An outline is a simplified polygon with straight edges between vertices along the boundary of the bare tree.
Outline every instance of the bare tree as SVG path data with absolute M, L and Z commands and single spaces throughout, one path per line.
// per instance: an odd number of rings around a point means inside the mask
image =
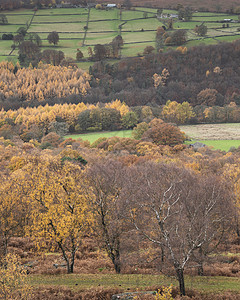
M 121 199 L 121 195 L 123 187 L 124 169 L 123 165 L 119 162 L 112 160 L 108 160 L 94 164 L 87 172 L 86 176 L 87 184 L 87 194 L 95 215 L 95 230 L 99 237 L 101 243 L 102 243 L 114 265 L 116 273 L 121 273 L 121 262 L 120 258 L 121 250 L 121 242 L 122 236 L 128 229 L 128 225 L 123 215 L 124 210 L 123 203 Z
M 229 210 L 231 206 L 228 202 L 230 199 L 226 188 L 217 177 L 213 176 L 205 178 L 173 165 L 155 164 L 151 162 L 138 167 L 134 167 L 130 170 L 129 181 L 131 185 L 127 188 L 132 190 L 132 196 L 127 198 L 132 221 L 136 229 L 140 232 L 150 241 L 161 248 L 164 256 L 164 260 L 168 261 L 174 269 L 179 285 L 181 294 L 185 295 L 184 271 L 186 267 L 193 258 L 193 254 L 197 251 L 206 248 L 210 249 L 210 245 L 218 244 L 223 236 L 227 225 L 227 221 L 230 217 Z

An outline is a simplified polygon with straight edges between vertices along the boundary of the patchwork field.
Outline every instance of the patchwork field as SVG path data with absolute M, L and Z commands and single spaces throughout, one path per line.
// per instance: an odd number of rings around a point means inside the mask
M 156 27 L 164 25 L 156 17 L 157 9 L 150 8 L 137 7 L 129 11 L 123 10 L 121 15 L 119 9 L 103 10 L 80 8 L 74 9 L 70 8 L 46 9 L 37 11 L 35 15 L 32 10 L 24 10 L 5 12 L 9 23 L 8 25 L 0 25 L 0 36 L 5 33 L 11 33 L 16 34 L 19 27 L 29 25 L 28 33 L 35 32 L 41 36 L 43 49 L 53 47 L 48 44 L 47 37 L 50 32 L 55 31 L 59 33 L 60 40 L 58 46 L 53 49 L 64 51 L 65 55 L 75 59 L 78 47 L 83 52 L 84 57 L 88 57 L 87 46 L 93 46 L 97 44 L 103 44 L 110 43 L 115 36 L 121 33 L 125 44 L 121 52 L 122 57 L 131 56 L 135 56 L 143 52 L 144 48 L 149 45 L 155 46 L 155 37 Z M 192 22 L 184 22 L 174 18 L 174 30 L 186 29 L 188 33 L 188 41 L 185 46 L 191 47 L 200 44 L 212 44 L 222 42 L 229 42 L 240 38 L 239 23 L 237 23 L 238 15 L 218 13 L 200 12 L 194 12 Z M 209 28 L 206 37 L 201 37 L 197 36 L 193 29 L 203 22 Z M 0 56 L 9 54 L 11 50 L 12 41 L 0 41 Z M 223 28 L 223 24 L 221 22 L 225 19 L 233 19 L 236 23 L 232 22 Z M 17 49 L 11 54 L 10 60 L 18 56 Z M 163 13 L 166 14 L 176 13 L 176 11 L 164 9 Z M 119 25 L 123 25 L 120 31 Z

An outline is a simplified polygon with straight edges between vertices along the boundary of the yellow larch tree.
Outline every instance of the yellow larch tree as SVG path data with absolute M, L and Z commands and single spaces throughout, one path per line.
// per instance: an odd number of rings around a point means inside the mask
M 120 113 L 121 117 L 127 114 L 130 110 L 128 106 L 123 102 L 119 101 L 121 100 L 115 99 L 117 100 L 110 102 L 112 103 L 108 103 L 104 106 L 107 108 L 110 108 L 118 110 Z
M 180 124 L 184 124 L 188 121 L 193 117 L 195 116 L 195 113 L 194 113 L 192 108 L 188 102 L 178 103 L 176 101 L 172 101 L 168 100 L 163 108 L 162 113 L 162 115 L 165 121 Z

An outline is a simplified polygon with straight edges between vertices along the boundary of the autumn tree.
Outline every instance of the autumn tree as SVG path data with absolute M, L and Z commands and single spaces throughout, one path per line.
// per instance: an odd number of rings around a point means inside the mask
M 182 29 L 179 29 L 175 31 L 171 34 L 171 43 L 174 45 L 179 45 L 177 46 L 184 44 L 187 40 L 187 34 L 186 30 Z
M 47 37 L 49 44 L 54 44 L 54 46 L 58 44 L 59 40 L 59 36 L 57 32 L 55 31 L 51 31 L 53 32 L 49 33 L 48 37 Z
M 105 104 L 105 108 L 110 108 L 115 109 L 120 112 L 121 117 L 125 116 L 126 114 L 130 112 L 130 109 L 128 105 L 127 105 L 123 102 L 122 102 L 118 99 L 117 99 L 109 103 L 107 103 Z
M 162 26 L 159 26 L 157 29 L 156 33 L 155 42 L 155 47 L 157 51 L 157 52 L 164 47 L 165 35 L 166 31 L 165 30 Z
M 28 213 L 27 207 L 24 202 L 21 196 L 24 192 L 20 179 L 21 177 L 21 171 L 19 171 L 25 163 L 24 158 L 20 157 L 13 156 L 9 164 L 9 167 L 13 172 L 7 176 L 1 173 L 1 177 L 0 202 L 0 256 L 6 256 L 8 252 L 8 245 L 11 238 L 18 235 L 23 235 L 23 230 L 25 223 L 25 219 Z
M 192 9 L 189 7 L 180 7 L 178 11 L 178 16 L 179 20 L 190 21 L 192 18 Z
M 68 273 L 73 273 L 76 253 L 82 240 L 83 235 L 88 233 L 89 225 L 92 221 L 91 215 L 86 198 L 83 193 L 83 182 L 82 180 L 83 164 L 75 158 L 80 155 L 72 150 L 68 153 L 64 153 L 57 159 L 52 159 L 51 157 L 37 158 L 28 163 L 24 170 L 26 175 L 25 181 L 28 191 L 26 198 L 31 208 L 31 220 L 28 227 L 29 235 L 33 237 L 38 245 L 45 245 L 48 241 L 61 251 L 66 264 Z
M 188 102 L 178 103 L 176 101 L 172 101 L 168 100 L 165 106 L 163 107 L 162 114 L 163 117 L 166 122 L 170 122 L 178 124 L 184 124 L 191 120 L 195 115 L 193 111 L 193 109 Z
M 81 50 L 78 49 L 76 56 L 76 60 L 79 61 L 81 61 L 82 57 L 83 59 L 83 54 Z
M 158 87 L 165 86 L 170 75 L 169 71 L 168 71 L 165 67 L 162 71 L 161 75 L 160 75 L 156 73 L 152 76 L 153 82 L 154 80 L 154 86 L 156 90 Z
M 137 126 L 133 128 L 132 134 L 133 138 L 137 139 L 137 140 L 141 139 L 144 133 L 149 129 L 149 125 L 145 122 L 140 122 L 142 123 L 137 124 Z
M 111 43 L 115 45 L 117 45 L 115 46 L 119 49 L 123 46 L 124 42 L 123 44 L 123 39 L 121 35 L 116 35 L 118 36 L 114 37 Z
M 65 57 L 64 53 L 61 51 L 54 50 L 50 49 L 47 49 L 42 52 L 42 54 L 41 59 L 44 63 L 54 65 L 52 66 L 56 66 L 60 65 L 60 64 Z
M 205 105 L 212 106 L 216 104 L 218 91 L 215 89 L 205 88 L 207 89 L 202 90 L 197 96 L 197 100 L 198 104 L 203 105 Z
M 28 40 L 40 47 L 42 45 L 42 41 L 40 37 L 37 33 L 30 33 L 26 35 L 25 40 Z
M 198 26 L 197 24 L 196 27 L 194 29 L 195 33 L 200 36 L 205 36 L 207 33 L 207 26 L 202 23 L 202 24 Z
M 8 20 L 6 15 L 4 14 L 0 14 L 0 23 L 1 25 L 5 25 L 8 24 Z
M 94 46 L 94 58 L 98 61 L 99 61 L 105 58 L 106 56 L 106 49 L 104 45 L 98 44 Z
M 24 66 L 29 66 L 30 62 L 33 66 L 37 66 L 37 65 L 40 59 L 40 49 L 37 44 L 30 42 L 32 41 L 23 41 L 19 46 L 19 58 L 18 56 L 21 65 Z
M 32 293 L 30 285 L 28 281 L 27 274 L 27 270 L 22 266 L 20 262 L 20 258 L 14 254 L 7 254 L 3 262 L 0 267 L 0 298 L 4 300 L 9 300 L 7 299 L 16 300 L 32 300 Z
M 218 244 L 223 237 L 225 232 L 229 225 L 228 221 L 231 217 L 231 203 L 229 203 L 230 195 L 226 186 L 220 179 L 214 176 L 200 176 L 183 169 L 170 164 L 157 164 L 150 162 L 137 167 L 131 167 L 128 179 L 129 182 L 128 189 L 130 191 L 125 203 L 128 205 L 131 219 L 137 231 L 162 251 L 163 259 L 158 265 L 161 270 L 169 273 L 169 266 L 173 267 L 178 281 L 181 295 L 185 295 L 185 290 L 184 271 L 193 258 L 193 254 L 201 248 L 211 244 Z
M 155 49 L 153 46 L 146 46 L 144 49 L 143 53 L 144 55 L 148 55 L 152 53 Z
M 20 27 L 17 29 L 17 33 L 23 36 L 24 38 L 26 36 L 27 32 L 27 28 L 25 27 Z
M 158 145 L 166 145 L 173 146 L 178 144 L 182 144 L 186 138 L 184 133 L 180 131 L 181 130 L 177 127 L 173 125 L 166 123 L 163 122 L 152 126 L 142 135 L 142 139 L 151 141 L 157 144 Z
M 138 122 L 138 117 L 136 113 L 132 111 L 129 112 L 123 116 L 121 120 L 123 128 L 126 129 L 131 129 L 136 126 L 136 125 Z
M 129 230 L 128 225 L 124 217 L 124 209 L 123 202 L 121 199 L 121 191 L 124 186 L 124 167 L 120 162 L 110 160 L 95 163 L 87 170 L 86 177 L 87 182 L 86 185 L 87 189 L 86 190 L 87 195 L 94 214 L 95 225 L 95 229 L 98 235 L 100 241 L 106 251 L 114 266 L 116 273 L 121 273 L 121 245 L 123 234 Z
M 235 209 L 234 213 L 235 223 L 235 230 L 237 234 L 238 237 L 240 237 L 240 226 L 239 222 L 240 210 L 240 175 L 239 160 L 238 160 L 234 163 L 228 163 L 224 166 L 223 173 L 227 181 L 229 181 L 232 186 L 234 194 L 234 203 Z
M 127 8 L 126 9 L 130 10 L 132 6 L 131 0 L 124 0 L 124 1 L 123 5 Z

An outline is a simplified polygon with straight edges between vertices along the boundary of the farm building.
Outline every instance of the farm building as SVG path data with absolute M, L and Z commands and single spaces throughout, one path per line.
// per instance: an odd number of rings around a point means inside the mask
M 109 8 L 107 9 L 112 8 L 116 8 L 118 6 L 115 4 L 107 4 L 106 8 Z

